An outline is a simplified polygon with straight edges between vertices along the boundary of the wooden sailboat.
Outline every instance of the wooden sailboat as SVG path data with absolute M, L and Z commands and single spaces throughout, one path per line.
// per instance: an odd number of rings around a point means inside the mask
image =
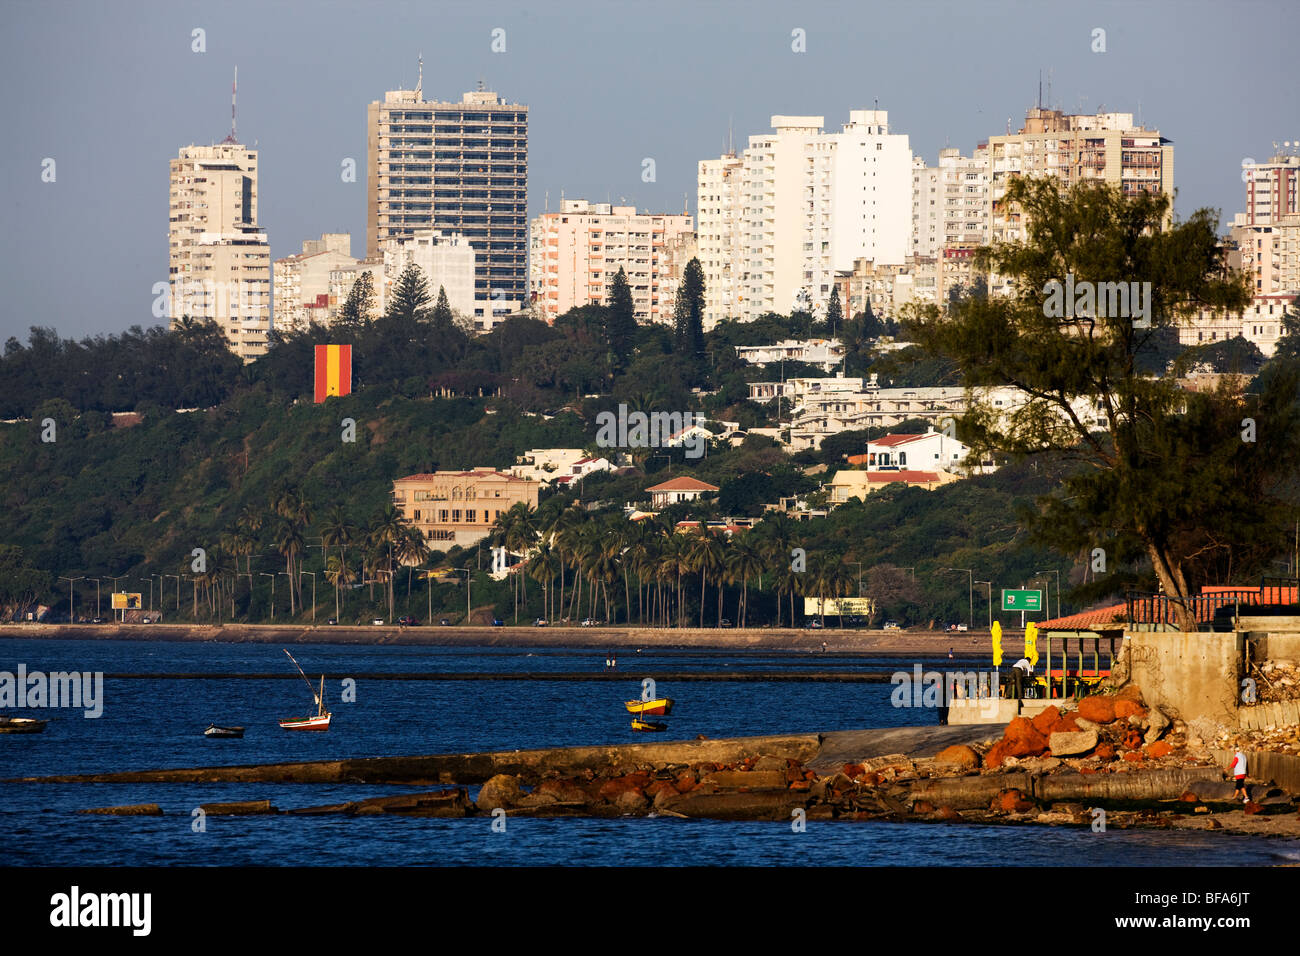
M 655 700 L 645 701 L 636 700 L 624 702 L 627 711 L 635 716 L 669 716 L 675 701 L 671 698 L 660 698 Z
M 288 651 L 283 650 L 299 671 L 314 696 L 317 707 L 317 715 L 279 720 L 280 728 L 290 730 L 319 731 L 328 731 L 332 715 L 324 707 L 324 676 L 321 677 L 319 693 L 310 683 L 298 663 Z

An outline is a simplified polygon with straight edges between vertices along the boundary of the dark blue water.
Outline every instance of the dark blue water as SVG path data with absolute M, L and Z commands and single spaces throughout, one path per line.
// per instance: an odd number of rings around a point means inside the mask
M 675 819 L 509 819 L 505 833 L 492 832 L 490 821 L 294 816 L 207 819 L 205 832 L 192 832 L 191 811 L 201 803 L 268 798 L 283 810 L 401 792 L 400 787 L 245 784 L 145 785 L 0 783 L 0 844 L 5 862 L 22 865 L 537 864 L 755 864 L 990 865 L 1003 864 L 1218 865 L 1300 860 L 1300 842 L 1204 834 L 886 824 L 812 822 L 799 834 L 787 824 L 686 821 Z M 654 739 L 684 739 L 935 723 L 934 711 L 893 708 L 889 684 L 769 681 L 672 683 L 656 676 L 671 672 L 910 671 L 913 661 L 815 653 L 646 651 L 618 656 L 621 679 L 613 682 L 502 680 L 379 680 L 356 677 L 356 702 L 340 702 L 340 681 L 327 681 L 327 699 L 335 718 L 328 734 L 283 732 L 276 721 L 311 711 L 312 698 L 302 680 L 105 680 L 103 717 L 88 720 L 74 710 L 27 712 L 53 721 L 41 735 L 0 735 L 0 777 L 277 761 L 514 749 L 573 744 L 643 742 L 646 736 L 632 733 L 622 702 L 640 696 L 642 678 L 656 678 L 658 692 L 677 700 L 669 731 Z M 6 641 L 0 644 L 0 671 L 39 671 L 293 673 L 278 646 L 74 641 Z M 585 649 L 422 648 L 302 645 L 291 648 L 307 673 L 424 672 L 448 673 L 602 672 L 606 654 Z M 162 818 L 100 817 L 75 813 L 82 808 L 148 802 L 162 805 Z M 246 726 L 245 739 L 219 742 L 200 736 L 209 722 Z M 938 656 L 925 666 L 951 667 Z

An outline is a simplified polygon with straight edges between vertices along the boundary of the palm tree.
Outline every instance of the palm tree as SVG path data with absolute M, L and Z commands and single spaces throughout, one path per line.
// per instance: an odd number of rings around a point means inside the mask
M 346 563 L 346 547 L 355 540 L 356 529 L 347 519 L 340 505 L 335 505 L 329 512 L 320 528 L 323 549 L 338 548 L 341 562 Z M 324 557 L 328 558 L 327 551 Z
M 742 586 L 742 593 L 738 617 L 738 623 L 741 628 L 746 627 L 748 602 L 748 582 L 750 578 L 760 575 L 764 567 L 763 558 L 757 547 L 742 538 L 738 541 L 733 540 L 730 553 L 727 560 L 727 568 L 731 576 L 731 584 L 739 580 Z
M 297 557 L 305 548 L 305 541 L 300 523 L 290 517 L 282 517 L 275 528 L 275 545 L 278 552 L 286 558 L 286 571 L 290 577 L 291 618 L 295 613 L 295 596 L 296 590 L 293 585 Z
M 371 529 L 371 545 L 383 551 L 386 557 L 386 564 L 388 620 L 393 618 L 395 601 L 393 589 L 393 577 L 395 552 L 406 531 L 400 512 L 390 502 L 377 517 Z
M 562 565 L 557 552 L 549 543 L 543 541 L 538 547 L 530 560 L 527 573 L 543 587 L 543 616 L 548 622 L 551 618 L 550 595 L 551 584 Z
M 406 528 L 397 545 L 397 553 L 400 562 L 408 566 L 408 585 L 407 604 L 406 608 L 409 614 L 413 572 L 416 566 L 424 563 L 432 553 L 422 532 L 414 528 Z
M 335 620 L 341 620 L 340 590 L 351 585 L 355 580 L 355 575 L 345 562 L 340 557 L 332 556 L 327 561 L 325 572 L 325 577 L 333 586 L 335 591 L 336 609 Z

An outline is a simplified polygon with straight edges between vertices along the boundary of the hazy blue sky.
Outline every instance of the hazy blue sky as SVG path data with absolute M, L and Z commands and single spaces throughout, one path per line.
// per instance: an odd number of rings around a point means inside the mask
M 231 72 L 239 65 L 239 139 L 261 149 L 260 218 L 276 258 L 299 251 L 301 241 L 327 231 L 351 231 L 354 255 L 364 252 L 366 105 L 390 89 L 414 86 L 418 53 L 423 52 L 425 98 L 456 100 L 480 79 L 511 101 L 530 105 L 530 214 L 541 212 L 545 195 L 628 201 L 658 211 L 694 210 L 696 162 L 720 154 L 731 122 L 739 145 L 778 113 L 822 115 L 832 130 L 875 100 L 931 165 L 946 144 L 968 153 L 987 135 L 1017 128 L 1036 97 L 1039 70 L 1052 70 L 1052 103 L 1071 111 L 1130 110 L 1174 142 L 1178 215 L 1209 205 L 1229 220 L 1242 204 L 1241 160 L 1267 158 L 1273 141 L 1300 139 L 1296 53 L 1300 5 L 1291 0 L 1212 2 L 800 2 L 397 2 L 5 2 L 0 47 L 5 148 L 0 153 L 2 209 L 0 339 L 39 323 L 76 337 L 154 323 L 151 287 L 166 278 L 168 162 L 184 144 L 217 142 L 228 133 Z M 342 183 L 339 164 L 356 158 L 358 182 Z M 806 30 L 807 53 L 791 52 L 791 30 Z M 191 53 L 191 30 L 206 30 L 206 53 Z M 506 53 L 490 51 L 492 29 L 506 30 Z M 656 160 L 657 182 L 640 181 L 644 157 Z M 40 181 L 44 158 L 56 159 L 57 182 Z M 1092 30 L 1106 29 L 1106 53 L 1092 53 Z

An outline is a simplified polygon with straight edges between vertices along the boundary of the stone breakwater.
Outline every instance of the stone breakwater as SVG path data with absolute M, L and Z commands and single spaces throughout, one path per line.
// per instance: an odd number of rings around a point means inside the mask
M 730 820 L 1033 823 L 1097 828 L 1100 810 L 1107 828 L 1149 827 L 1213 829 L 1300 836 L 1300 819 L 1293 794 L 1269 780 L 1251 778 L 1250 802 L 1243 807 L 1212 752 L 1187 748 L 1179 723 L 1142 704 L 1140 693 L 1130 690 L 1123 696 L 1088 698 L 1076 705 L 1051 706 L 1031 721 L 1016 717 L 1007 727 L 929 727 L 468 754 L 184 769 L 36 778 L 24 782 L 186 783 L 239 782 L 400 784 L 435 788 L 427 791 L 282 810 L 265 800 L 213 805 L 213 812 L 225 814 L 313 814 L 464 817 L 515 816 L 649 816 Z M 135 814 L 156 812 L 156 804 L 101 808 L 86 812 Z

